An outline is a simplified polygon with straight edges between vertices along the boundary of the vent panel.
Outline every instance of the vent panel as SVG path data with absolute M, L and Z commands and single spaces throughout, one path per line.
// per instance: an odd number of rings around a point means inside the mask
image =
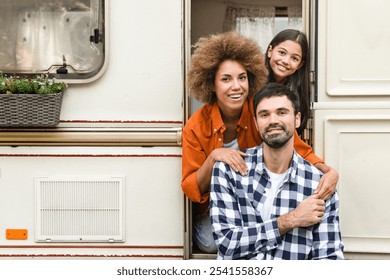
M 124 193 L 124 177 L 36 177 L 36 242 L 124 242 L 124 205 L 123 201 Z

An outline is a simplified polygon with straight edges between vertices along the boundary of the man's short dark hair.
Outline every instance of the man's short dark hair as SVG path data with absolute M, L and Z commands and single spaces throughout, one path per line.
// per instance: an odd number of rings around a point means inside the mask
M 268 83 L 259 91 L 255 94 L 253 102 L 253 107 L 255 115 L 256 117 L 256 111 L 257 107 L 261 100 L 265 98 L 269 98 L 275 96 L 287 96 L 287 97 L 291 102 L 294 109 L 294 114 L 296 115 L 299 111 L 300 113 L 300 104 L 298 96 L 286 86 L 278 83 Z

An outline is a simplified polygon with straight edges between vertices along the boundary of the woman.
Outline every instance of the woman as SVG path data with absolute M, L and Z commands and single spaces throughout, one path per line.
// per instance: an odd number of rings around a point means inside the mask
M 253 96 L 268 80 L 268 72 L 265 66 L 264 56 L 255 42 L 234 32 L 229 32 L 200 38 L 195 47 L 195 51 L 192 57 L 188 79 L 188 86 L 193 96 L 205 105 L 192 115 L 183 129 L 182 140 L 182 189 L 185 194 L 193 202 L 193 212 L 194 216 L 193 231 L 194 240 L 201 250 L 208 253 L 213 253 L 217 251 L 212 235 L 210 220 L 208 213 L 209 207 L 209 188 L 213 166 L 216 161 L 222 161 L 228 164 L 237 172 L 244 174 L 248 171 L 242 157 L 246 156 L 241 150 L 258 145 L 262 142 L 255 126 L 252 102 Z M 319 164 L 324 169 L 318 168 L 326 173 L 323 177 L 323 188 L 321 196 L 329 192 L 333 193 L 335 186 L 333 170 L 327 166 L 312 152 L 312 148 L 301 140 L 296 132 L 294 138 L 294 147 L 301 156 L 315 165 Z

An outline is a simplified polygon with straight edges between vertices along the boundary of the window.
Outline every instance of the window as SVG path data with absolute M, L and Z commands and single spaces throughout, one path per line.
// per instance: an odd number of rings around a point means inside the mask
M 280 7 L 252 5 L 236 4 L 227 5 L 224 22 L 224 31 L 234 30 L 245 36 L 253 39 L 265 50 L 272 39 L 276 34 L 285 29 L 290 28 L 302 30 L 302 8 L 298 6 Z
M 39 74 L 44 73 L 56 78 L 81 82 L 97 78 L 102 70 L 106 60 L 105 45 L 105 12 L 105 0 L 2 0 L 0 4 L 0 23 L 2 27 L 0 31 L 0 72 L 15 74 Z

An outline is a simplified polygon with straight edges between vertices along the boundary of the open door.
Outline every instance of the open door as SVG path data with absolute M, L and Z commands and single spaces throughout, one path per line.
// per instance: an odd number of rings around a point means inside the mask
M 189 4 L 186 10 L 188 14 L 188 24 L 189 28 L 186 29 L 189 35 L 186 41 L 187 52 L 186 53 L 187 67 L 189 67 L 191 52 L 191 46 L 195 44 L 200 37 L 227 31 L 234 30 L 256 41 L 264 51 L 271 40 L 280 31 L 288 28 L 292 28 L 301 30 L 308 34 L 309 22 L 309 0 L 236 0 L 231 2 L 222 0 L 197 0 L 192 1 L 188 0 Z M 191 203 L 187 198 L 186 205 L 186 229 L 185 236 L 186 258 L 201 259 L 209 258 L 215 259 L 217 255 L 203 253 L 193 245 L 192 238 L 192 228 Z M 187 119 L 197 110 L 203 105 L 195 99 L 191 97 L 189 92 L 187 92 Z

